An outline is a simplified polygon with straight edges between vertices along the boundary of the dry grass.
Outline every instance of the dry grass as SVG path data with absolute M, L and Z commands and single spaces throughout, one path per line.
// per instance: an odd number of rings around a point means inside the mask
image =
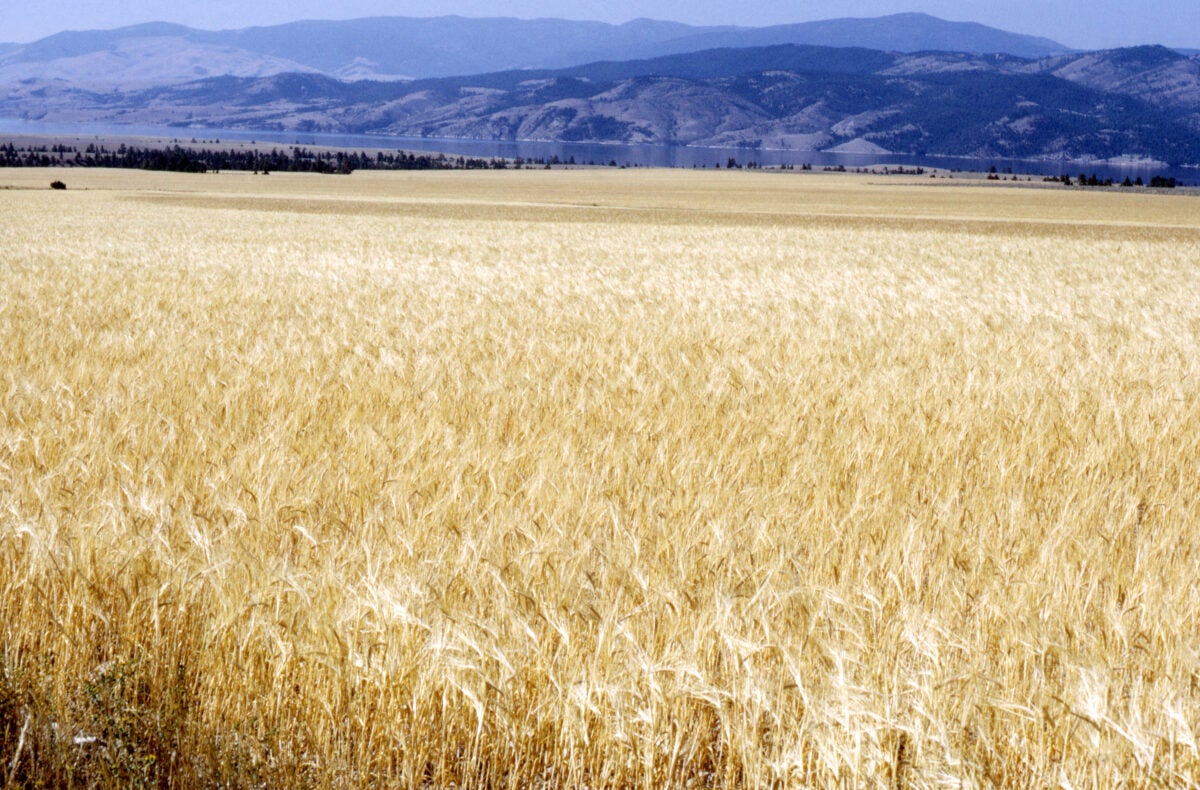
M 47 785 L 640 787 L 1186 785 L 1200 783 L 1200 500 L 1200 218 L 1193 199 L 731 173 L 508 173 L 271 178 L 0 171 L 0 183 L 40 189 L 0 191 L 0 745 L 0 782 Z M 67 193 L 42 188 L 62 174 Z

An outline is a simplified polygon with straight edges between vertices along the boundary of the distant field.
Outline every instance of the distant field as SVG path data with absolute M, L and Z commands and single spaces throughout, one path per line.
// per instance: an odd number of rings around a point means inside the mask
M 977 186 L 852 176 L 650 171 L 185 176 L 124 171 L 0 170 L 0 785 L 627 787 L 1186 786 L 1200 783 L 1200 207 L 1193 197 Z

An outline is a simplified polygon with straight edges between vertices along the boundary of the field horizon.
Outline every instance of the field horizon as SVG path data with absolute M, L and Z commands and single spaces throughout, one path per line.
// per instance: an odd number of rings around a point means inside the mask
M 130 171 L 0 169 L 0 622 L 0 786 L 812 787 L 1192 786 L 1200 782 L 1200 499 L 1200 218 L 1192 195 L 999 187 L 924 178 L 643 170 L 187 175 Z

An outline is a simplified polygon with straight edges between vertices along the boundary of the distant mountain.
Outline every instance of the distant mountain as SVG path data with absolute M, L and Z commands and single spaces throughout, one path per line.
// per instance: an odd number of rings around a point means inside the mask
M 389 17 L 339 21 L 306 21 L 274 26 L 209 32 L 167 23 L 152 23 L 104 31 L 63 32 L 26 45 L 0 45 L 0 85 L 31 79 L 52 79 L 99 88 L 176 84 L 205 76 L 265 76 L 287 72 L 313 72 L 344 79 L 400 79 L 439 77 L 517 69 L 560 68 L 602 60 L 624 61 L 721 48 L 739 48 L 786 44 L 863 47 L 900 52 L 931 50 L 1007 54 L 1025 57 L 1066 54 L 1070 50 L 1050 40 L 1018 35 L 972 23 L 949 22 L 919 13 L 870 19 L 844 19 L 760 28 L 702 27 L 643 19 L 619 25 L 551 19 L 522 20 L 507 18 L 475 19 L 452 16 L 426 18 Z
M 55 82 L 101 89 L 119 87 L 124 89 L 174 84 L 211 76 L 257 77 L 292 72 L 314 72 L 318 70 L 296 61 L 249 51 L 226 45 L 188 41 L 177 36 L 148 34 L 115 38 L 105 41 L 102 46 L 87 46 L 96 39 L 90 36 L 42 41 L 39 46 L 23 48 L 0 55 L 0 85 L 25 82 Z
M 1049 39 L 1011 33 L 975 23 L 950 22 L 922 13 L 906 13 L 874 18 L 846 18 L 753 29 L 701 32 L 660 45 L 658 54 L 667 54 L 667 49 L 678 53 L 729 47 L 758 47 L 785 44 L 803 44 L 832 47 L 857 47 L 904 53 L 935 51 L 975 53 L 999 53 L 1028 58 L 1036 58 L 1070 52 L 1069 48 Z
M 99 91 L 42 83 L 14 86 L 0 97 L 0 115 L 50 121 L 78 121 L 509 140 L 646 143 L 1004 158 L 1101 159 L 1137 157 L 1177 164 L 1200 164 L 1200 62 L 1157 47 L 1114 50 L 1029 60 L 1008 55 L 922 52 L 907 54 L 866 49 L 782 45 L 762 48 L 722 49 L 634 61 L 597 63 L 556 70 L 519 70 L 411 82 L 339 81 L 319 73 L 295 73 L 256 78 L 222 77 L 139 90 Z

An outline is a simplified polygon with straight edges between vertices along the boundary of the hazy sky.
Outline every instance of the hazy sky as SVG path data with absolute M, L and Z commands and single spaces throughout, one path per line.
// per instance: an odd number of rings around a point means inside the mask
M 733 24 L 757 26 L 848 16 L 875 16 L 906 11 L 921 11 L 948 19 L 974 21 L 1017 32 L 1042 35 L 1080 49 L 1151 43 L 1200 48 L 1200 2 L 1193 0 L 742 0 L 520 0 L 489 2 L 482 0 L 269 0 L 129 0 L 0 0 L 0 42 L 26 42 L 66 29 L 110 28 L 149 21 L 171 21 L 206 29 L 236 28 L 305 19 L 349 18 L 380 15 L 432 16 L 446 14 L 477 16 L 555 17 L 623 22 L 640 16 L 699 24 Z

